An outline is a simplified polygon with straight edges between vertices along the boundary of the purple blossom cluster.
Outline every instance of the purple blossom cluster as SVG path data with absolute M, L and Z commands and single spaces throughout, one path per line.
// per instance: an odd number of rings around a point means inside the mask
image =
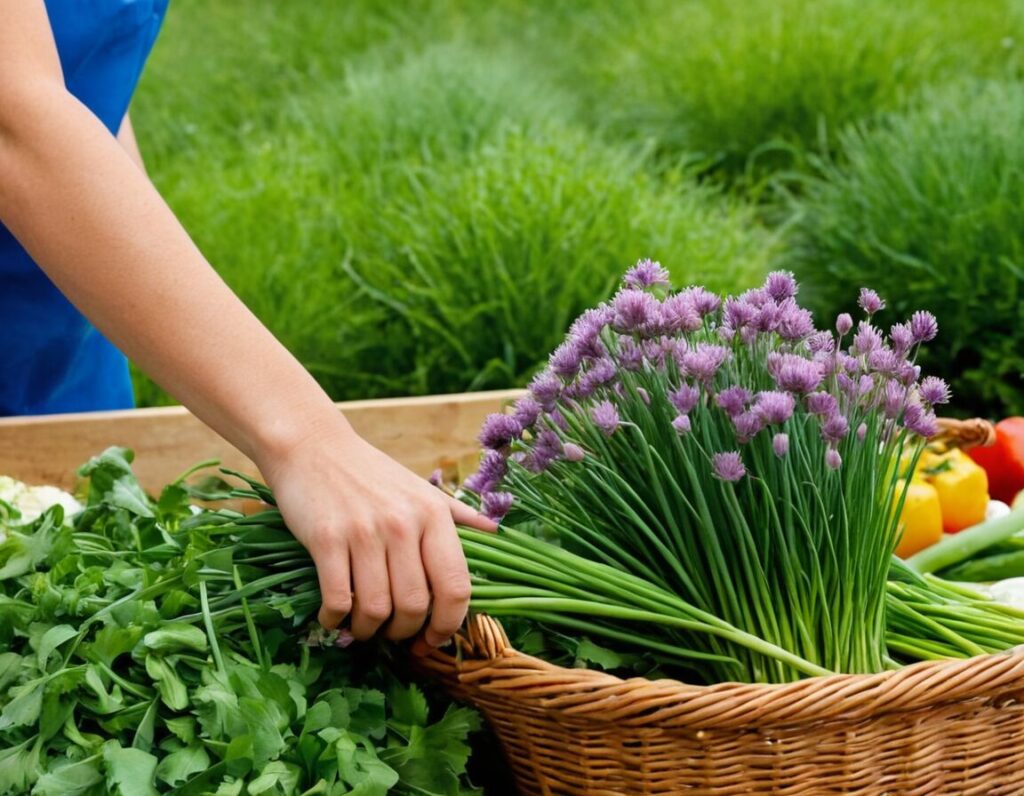
M 927 437 L 936 433 L 935 408 L 949 401 L 949 388 L 940 378 L 922 377 L 915 361 L 919 346 L 935 338 L 939 328 L 933 315 L 922 310 L 884 330 L 875 323 L 887 304 L 874 290 L 861 289 L 857 303 L 864 316 L 859 321 L 846 312 L 838 316 L 831 330 L 815 328 L 810 312 L 796 302 L 799 286 L 790 272 L 770 273 L 762 286 L 724 299 L 698 285 L 670 293 L 668 270 L 652 260 L 642 260 L 626 272 L 621 289 L 608 301 L 581 314 L 512 412 L 488 416 L 479 435 L 485 451 L 478 471 L 466 481 L 465 488 L 480 495 L 482 507 L 491 516 L 502 517 L 514 500 L 502 489 L 512 461 L 528 473 L 543 474 L 559 462 L 571 467 L 594 457 L 625 426 L 650 427 L 636 422 L 639 414 L 665 417 L 680 445 L 698 445 L 694 431 L 705 423 L 717 423 L 735 439 L 735 450 L 705 451 L 712 474 L 730 484 L 747 476 L 743 449 L 764 436 L 772 454 L 781 459 L 809 438 L 797 429 L 814 428 L 825 468 L 839 471 L 848 446 L 871 444 L 904 433 Z

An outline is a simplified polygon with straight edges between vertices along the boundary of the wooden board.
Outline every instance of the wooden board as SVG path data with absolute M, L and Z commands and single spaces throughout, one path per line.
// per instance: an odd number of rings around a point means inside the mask
M 196 462 L 217 457 L 225 467 L 256 475 L 257 469 L 247 458 L 181 406 L 108 412 L 8 418 L 0 418 L 0 475 L 9 475 L 30 484 L 51 484 L 70 489 L 75 484 L 75 469 L 93 455 L 114 444 L 130 448 L 136 452 L 135 470 L 144 488 L 152 492 L 170 482 Z M 476 437 L 485 415 L 498 411 L 522 391 L 508 390 L 488 392 L 348 402 L 337 404 L 360 435 L 414 471 L 425 476 L 438 467 L 452 468 L 459 463 L 466 465 L 475 460 L 478 448 Z

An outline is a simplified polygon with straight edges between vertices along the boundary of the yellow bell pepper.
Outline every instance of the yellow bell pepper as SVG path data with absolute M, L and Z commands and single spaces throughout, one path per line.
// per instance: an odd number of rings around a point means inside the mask
M 897 496 L 906 484 L 907 491 L 900 517 L 901 535 L 895 551 L 896 555 L 902 558 L 906 558 L 935 543 L 941 539 L 943 531 L 943 519 L 938 492 L 932 485 L 915 477 L 907 484 L 905 480 L 900 480 L 897 487 Z
M 985 518 L 989 500 L 989 487 L 987 472 L 959 449 L 952 449 L 935 461 L 931 462 L 919 472 L 936 490 L 940 503 L 944 530 L 948 533 L 955 533 L 982 522 Z

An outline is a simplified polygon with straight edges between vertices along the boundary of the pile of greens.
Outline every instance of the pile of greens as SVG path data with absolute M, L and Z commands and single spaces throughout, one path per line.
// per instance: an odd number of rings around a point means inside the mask
M 477 792 L 466 785 L 467 739 L 479 721 L 471 710 L 453 706 L 437 716 L 419 688 L 404 681 L 399 658 L 373 646 L 340 649 L 335 635 L 305 630 L 319 599 L 309 558 L 284 530 L 267 530 L 234 512 L 199 512 L 191 507 L 197 497 L 227 497 L 223 484 L 196 490 L 179 479 L 151 501 L 132 475 L 129 451 L 113 447 L 81 468 L 88 481 L 86 508 L 69 523 L 57 505 L 30 524 L 17 524 L 17 512 L 7 505 L 0 518 L 7 539 L 0 541 L 0 794 L 148 796 L 155 793 L 190 794 L 459 794 Z M 272 554 L 281 547 L 290 551 L 286 560 Z M 232 522 L 230 534 L 216 524 Z

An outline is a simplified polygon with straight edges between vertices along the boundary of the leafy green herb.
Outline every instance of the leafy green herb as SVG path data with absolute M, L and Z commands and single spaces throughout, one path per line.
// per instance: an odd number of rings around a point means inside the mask
M 0 794 L 150 796 L 155 793 L 282 796 L 286 794 L 463 794 L 476 792 L 466 783 L 467 737 L 480 726 L 476 713 L 457 706 L 436 715 L 417 686 L 404 682 L 401 669 L 384 648 L 341 649 L 300 643 L 319 598 L 309 559 L 294 554 L 298 544 L 282 527 L 227 511 L 192 513 L 195 496 L 227 497 L 226 482 L 207 478 L 195 489 L 179 481 L 166 487 L 155 501 L 146 496 L 131 471 L 132 452 L 113 447 L 88 462 L 79 472 L 90 480 L 85 508 L 70 524 L 57 506 L 28 526 L 8 527 L 0 552 Z M 269 499 L 266 488 L 254 482 L 240 494 Z M 265 555 L 283 546 L 288 549 L 284 558 Z

